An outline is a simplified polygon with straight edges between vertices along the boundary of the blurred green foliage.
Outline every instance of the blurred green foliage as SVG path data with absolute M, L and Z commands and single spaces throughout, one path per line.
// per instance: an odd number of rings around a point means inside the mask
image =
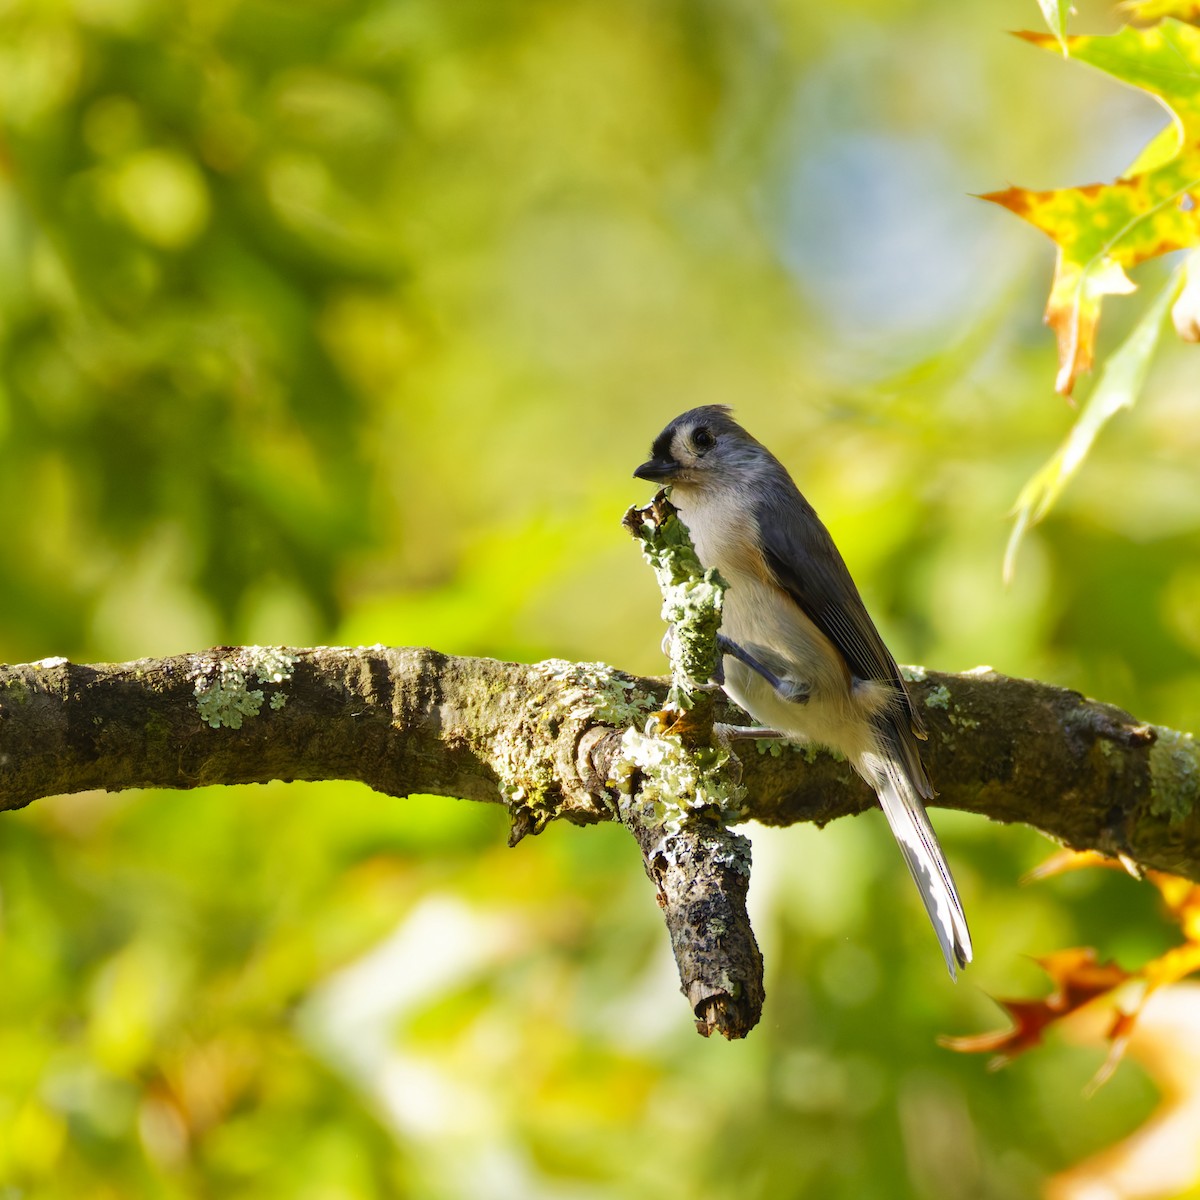
M 1052 516 L 1030 536 L 1012 588 L 998 584 L 1008 506 L 1073 418 L 1049 392 L 1054 346 L 1039 322 L 1050 252 L 968 195 L 1014 177 L 1042 187 L 1116 175 L 1161 119 L 1139 98 L 1027 53 L 999 31 L 1039 19 L 1026 0 L 736 4 L 723 0 L 0 0 L 0 630 L 2 657 L 125 658 L 235 643 L 385 642 L 526 659 L 557 655 L 660 671 L 657 593 L 618 518 L 645 493 L 628 476 L 665 420 L 697 402 L 727 402 L 787 462 L 829 523 L 898 657 L 953 670 L 980 664 L 1061 682 L 1178 727 L 1200 729 L 1200 425 L 1188 352 L 1168 346 L 1138 411 L 1118 418 Z M 945 977 L 921 910 L 879 819 L 756 834 L 752 902 L 769 969 L 766 1018 L 745 1044 L 703 1043 L 692 1031 L 648 884 L 622 830 L 555 828 L 509 852 L 500 810 L 423 797 L 401 802 L 335 784 L 49 799 L 0 821 L 0 1198 L 669 1197 L 1028 1198 L 1046 1174 L 1120 1137 L 1152 1107 L 1153 1087 L 1129 1064 L 1092 1100 L 1081 1094 L 1098 1054 L 1055 1044 L 995 1075 L 933 1042 L 997 1020 L 987 997 L 1039 988 L 1027 956 L 1081 941 L 1135 962 L 1170 942 L 1148 888 L 1103 872 L 1019 890 L 1015 880 L 1050 849 L 1035 833 L 937 814 L 972 920 L 979 960 L 956 989 Z M 1078 26 L 1112 28 L 1106 6 L 1090 5 Z

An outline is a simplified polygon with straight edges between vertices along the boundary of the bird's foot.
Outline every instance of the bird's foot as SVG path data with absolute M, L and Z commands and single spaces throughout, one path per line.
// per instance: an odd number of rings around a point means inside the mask
M 749 740 L 782 740 L 790 737 L 785 732 L 770 728 L 759 726 L 741 726 L 718 723 L 713 727 L 719 738 L 726 742 Z

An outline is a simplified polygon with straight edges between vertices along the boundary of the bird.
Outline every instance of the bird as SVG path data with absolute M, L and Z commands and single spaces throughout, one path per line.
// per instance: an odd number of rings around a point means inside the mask
M 972 960 L 972 944 L 964 911 L 950 870 L 924 807 L 936 794 L 923 763 L 919 746 L 928 736 L 911 692 L 870 616 L 849 571 L 828 530 L 777 457 L 734 420 L 727 405 L 710 404 L 691 409 L 672 420 L 653 441 L 650 458 L 634 471 L 634 477 L 664 486 L 689 531 L 702 566 L 716 568 L 726 581 L 719 648 L 723 654 L 719 679 L 727 694 L 757 721 L 789 739 L 823 746 L 842 754 L 854 770 L 873 789 L 926 908 L 952 978 Z

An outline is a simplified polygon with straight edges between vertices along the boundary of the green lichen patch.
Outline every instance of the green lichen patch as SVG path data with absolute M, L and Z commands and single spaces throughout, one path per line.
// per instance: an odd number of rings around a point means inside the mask
M 923 702 L 927 708 L 948 712 L 948 724 L 960 729 L 971 730 L 978 728 L 980 723 L 975 717 L 964 714 L 960 705 L 955 705 L 953 695 L 945 684 L 937 684 L 926 693 Z M 907 678 L 914 680 L 925 680 L 926 676 L 925 668 L 901 667 L 902 674 Z
M 752 857 L 752 850 L 749 838 L 727 829 L 718 836 L 704 838 L 702 844 L 709 854 L 711 861 L 718 866 L 722 866 L 748 879 L 751 873 Z M 714 930 L 710 925 L 710 930 L 719 936 L 721 931 Z
M 623 812 L 635 801 L 639 806 L 638 815 L 643 822 L 661 826 L 666 834 L 678 834 L 691 814 L 705 810 L 730 818 L 740 816 L 744 789 L 731 779 L 728 769 L 731 756 L 727 750 L 717 747 L 686 748 L 677 734 L 655 732 L 653 721 L 643 730 L 631 727 L 623 734 L 620 755 L 614 760 L 610 785 L 616 787 Z
M 777 758 L 786 754 L 799 756 L 809 765 L 813 765 L 823 756 L 829 756 L 840 762 L 846 762 L 845 756 L 835 748 L 821 746 L 810 741 L 791 738 L 757 738 L 752 741 L 758 754 Z
M 298 657 L 274 647 L 246 646 L 222 657 L 198 656 L 189 677 L 193 681 L 197 707 L 200 716 L 210 727 L 240 729 L 246 717 L 258 716 L 265 699 L 265 692 L 252 684 L 281 684 L 290 680 Z M 272 693 L 271 708 L 282 708 L 287 698 L 279 699 L 282 693 Z
M 753 740 L 753 744 L 756 751 L 760 756 L 769 756 L 775 758 L 782 757 L 789 744 L 784 738 L 758 738 Z
M 642 721 L 659 707 L 654 695 L 639 690 L 633 681 L 621 678 L 613 668 L 603 663 L 579 663 L 558 659 L 551 659 L 534 665 L 532 671 L 549 683 L 557 686 L 557 690 L 550 698 L 551 705 L 564 717 L 586 721 L 595 721 L 616 726 Z
M 529 808 L 535 829 L 542 827 L 553 814 L 553 794 L 558 784 L 557 769 L 546 734 L 553 738 L 564 721 L 581 726 L 598 723 L 617 727 L 643 721 L 658 708 L 658 701 L 604 663 L 577 663 L 553 658 L 530 667 L 531 674 L 546 685 L 527 700 L 518 724 L 502 729 L 491 741 L 491 759 L 499 778 L 499 788 L 507 804 Z
M 1156 730 L 1157 737 L 1149 752 L 1151 771 L 1151 812 L 1156 815 L 1167 815 L 1171 825 L 1194 814 L 1200 799 L 1200 748 L 1191 734 L 1160 727 Z
M 672 505 L 660 498 L 649 509 L 632 511 L 625 519 L 641 543 L 642 553 L 653 570 L 663 596 L 662 617 L 672 629 L 667 640 L 672 679 L 668 705 L 681 711 L 693 707 L 693 695 L 716 675 L 720 657 L 717 646 L 724 595 L 728 585 L 714 568 L 704 568 L 695 552 L 689 532 Z
M 553 763 L 540 753 L 535 739 L 522 728 L 501 731 L 492 741 L 492 761 L 499 777 L 499 791 L 509 807 L 519 806 L 527 808 L 540 815 L 534 822 L 535 829 L 540 829 L 553 813 L 550 795 L 556 784 L 556 773 Z

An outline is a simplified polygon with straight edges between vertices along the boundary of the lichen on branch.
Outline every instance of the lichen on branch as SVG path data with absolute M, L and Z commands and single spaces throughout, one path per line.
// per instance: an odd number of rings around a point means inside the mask
M 264 691 L 251 685 L 282 684 L 291 679 L 296 657 L 276 647 L 247 646 L 238 648 L 228 655 L 196 655 L 193 669 L 189 676 L 193 680 L 197 709 L 202 719 L 212 728 L 240 729 L 245 718 L 258 715 L 266 698 Z M 270 699 L 270 707 L 276 711 L 286 704 L 286 692 L 274 690 Z
M 701 565 L 687 529 L 663 491 L 647 507 L 630 509 L 623 522 L 639 543 L 662 591 L 662 615 L 669 628 L 666 641 L 672 669 L 666 706 L 641 727 L 624 730 L 607 773 L 618 794 L 618 816 L 638 841 L 648 878 L 654 883 L 679 970 L 682 990 L 691 1004 L 699 1032 L 706 1036 L 716 1031 L 728 1038 L 743 1038 L 760 1018 L 764 996 L 762 960 L 745 907 L 750 868 L 750 842 L 727 827 L 742 817 L 741 764 L 714 732 L 717 690 L 711 682 L 719 673 L 721 655 L 717 641 L 726 584 L 717 571 Z
M 720 656 L 717 646 L 724 595 L 728 585 L 715 568 L 705 568 L 700 562 L 687 529 L 664 490 L 659 492 L 648 507 L 630 509 L 622 522 L 639 541 L 644 557 L 652 568 L 662 594 L 662 618 L 668 625 L 667 645 L 671 669 L 671 686 L 667 705 L 682 710 L 694 708 L 704 694 L 705 687 L 718 673 Z
M 684 989 L 705 1031 L 745 1032 L 761 1003 L 753 935 L 741 928 L 748 857 L 730 823 L 751 819 L 770 825 L 828 821 L 872 807 L 874 797 L 843 761 L 814 750 L 720 760 L 711 747 L 696 757 L 698 731 L 665 706 L 668 684 L 594 664 L 553 661 L 535 666 L 445 655 L 428 649 L 372 647 L 275 650 L 291 677 L 279 666 L 263 681 L 243 666 L 243 689 L 264 695 L 255 712 L 214 725 L 199 704 L 197 665 L 215 682 L 225 661 L 248 663 L 263 652 L 222 646 L 198 655 L 83 666 L 58 657 L 0 669 L 0 811 L 60 793 L 145 787 L 178 789 L 284 780 L 354 779 L 396 798 L 436 795 L 505 804 L 526 833 L 553 818 L 579 824 L 622 820 L 637 840 L 676 949 Z M 1061 688 L 981 670 L 960 674 L 910 669 L 911 689 L 929 727 L 928 755 L 940 805 L 1039 828 L 1055 840 L 1200 881 L 1200 752 L 1191 736 L 1140 722 L 1126 712 Z M 628 728 L 646 737 L 646 723 L 667 711 L 668 739 L 652 752 Z M 704 691 L 718 720 L 740 719 L 723 696 Z M 673 738 L 693 753 L 688 770 L 671 760 Z

